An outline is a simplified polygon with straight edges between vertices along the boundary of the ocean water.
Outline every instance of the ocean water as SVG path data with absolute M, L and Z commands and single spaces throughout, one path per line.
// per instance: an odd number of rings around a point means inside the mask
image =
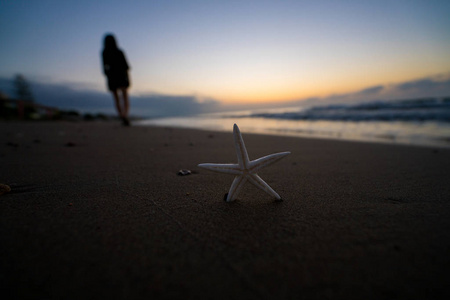
M 242 132 L 265 134 L 319 138 L 351 140 L 438 147 L 450 148 L 450 98 L 426 98 L 419 99 L 396 101 L 379 101 L 360 104 L 346 104 L 305 107 L 293 107 L 247 111 L 206 114 L 187 117 L 165 118 L 139 121 L 137 125 L 148 126 L 180 127 L 232 132 L 233 123 L 238 124 Z

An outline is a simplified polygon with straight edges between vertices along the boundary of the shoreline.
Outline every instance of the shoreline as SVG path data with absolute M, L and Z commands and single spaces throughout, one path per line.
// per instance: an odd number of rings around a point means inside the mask
M 339 137 L 318 136 L 310 135 L 304 135 L 284 133 L 274 133 L 262 131 L 253 131 L 241 131 L 243 135 L 254 135 L 269 138 L 277 138 L 296 139 L 310 141 L 336 142 L 351 143 L 386 146 L 394 146 L 429 149 L 434 150 L 450 150 L 450 145 L 428 144 L 421 144 L 398 142 L 392 142 L 393 139 L 376 140 L 350 139 Z M 0 120 L 0 124 L 7 124 L 11 125 L 16 124 L 19 126 L 36 125 L 52 126 L 53 123 L 56 127 L 59 124 L 63 126 L 77 126 L 82 127 L 111 126 L 117 129 L 122 128 L 126 129 L 121 123 L 121 119 L 112 119 L 110 120 L 96 120 L 92 121 L 80 120 L 42 120 L 36 121 L 8 120 Z M 148 129 L 164 130 L 169 131 L 174 130 L 200 132 L 206 133 L 211 135 L 218 134 L 232 134 L 232 126 L 228 129 L 210 128 L 201 128 L 178 125 L 139 124 L 139 123 L 152 120 L 154 119 L 138 119 L 133 120 L 130 127 Z
M 290 151 L 290 155 L 258 173 L 285 201 L 277 202 L 264 192 L 246 183 L 236 202 L 225 203 L 223 197 L 230 187 L 233 177 L 200 169 L 198 163 L 236 163 L 232 133 L 173 128 L 132 126 L 127 128 L 113 122 L 1 123 L 0 135 L 5 142 L 0 145 L 0 183 L 11 186 L 11 192 L 0 196 L 0 274 L 2 294 L 16 298 L 21 297 L 78 299 L 83 298 L 155 298 L 159 299 L 238 298 L 378 299 L 388 297 L 400 299 L 444 298 L 448 296 L 450 233 L 450 150 L 411 146 L 260 135 L 241 132 L 251 159 L 277 152 Z M 193 175 L 177 176 L 179 169 L 190 169 Z
M 337 131 L 322 132 L 310 124 L 311 128 L 298 128 L 292 127 L 297 122 L 304 122 L 302 121 L 279 120 L 274 122 L 274 120 L 258 120 L 250 118 L 239 118 L 234 120 L 218 118 L 180 117 L 169 118 L 151 119 L 145 119 L 135 122 L 135 126 L 152 126 L 203 130 L 203 128 L 213 128 L 214 131 L 227 132 L 231 130 L 233 123 L 237 123 L 246 132 L 250 134 L 258 134 L 274 136 L 280 136 L 300 138 L 325 139 L 340 141 L 368 142 L 385 144 L 428 147 L 434 147 L 446 149 L 450 149 L 450 131 L 447 130 L 447 135 L 435 136 L 426 136 L 432 132 L 429 128 L 427 133 L 423 132 L 419 134 L 414 133 L 413 128 L 409 128 L 412 124 L 397 122 L 391 122 L 390 125 L 394 125 L 399 128 L 392 127 L 389 131 L 377 133 L 352 133 L 348 129 L 341 132 Z M 356 131 L 361 122 L 342 122 L 338 122 L 334 126 L 348 126 L 353 127 Z M 369 124 L 362 123 L 362 126 L 369 126 L 373 127 L 386 125 L 375 125 L 375 121 Z M 410 133 L 390 133 L 402 130 L 406 130 L 407 127 Z M 252 121 L 259 122 L 259 127 L 253 127 Z M 426 126 L 437 126 L 433 123 L 430 123 Z M 273 122 L 270 126 L 267 122 Z M 419 126 L 425 127 L 425 123 Z M 284 122 L 286 125 L 279 125 Z

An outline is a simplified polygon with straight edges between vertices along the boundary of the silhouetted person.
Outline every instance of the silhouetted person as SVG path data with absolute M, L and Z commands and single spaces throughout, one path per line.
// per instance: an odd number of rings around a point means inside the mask
M 116 40 L 112 34 L 107 34 L 104 39 L 104 48 L 102 53 L 104 74 L 107 76 L 108 88 L 112 93 L 115 101 L 115 105 L 119 115 L 122 120 L 124 125 L 129 126 L 130 124 L 128 119 L 129 105 L 128 93 L 127 90 L 130 85 L 129 77 L 128 74 L 129 66 L 124 54 L 117 46 Z M 120 91 L 122 98 L 120 98 L 119 91 Z

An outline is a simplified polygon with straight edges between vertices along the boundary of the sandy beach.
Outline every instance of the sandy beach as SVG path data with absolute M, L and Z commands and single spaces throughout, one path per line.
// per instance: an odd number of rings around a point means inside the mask
M 268 195 L 248 183 L 236 201 L 228 204 L 223 199 L 234 177 L 200 169 L 196 165 L 207 162 L 236 163 L 232 129 L 227 133 L 182 129 L 134 126 L 127 128 L 113 122 L 57 122 L 39 123 L 1 122 L 0 127 L 0 183 L 11 186 L 11 192 L 0 196 L 0 293 L 12 299 L 271 299 L 443 299 L 449 296 L 450 238 L 450 149 L 256 135 L 242 132 L 251 160 L 274 152 L 291 151 L 291 155 L 258 173 L 285 200 L 277 203 Z M 177 176 L 179 169 L 190 169 L 193 175 Z

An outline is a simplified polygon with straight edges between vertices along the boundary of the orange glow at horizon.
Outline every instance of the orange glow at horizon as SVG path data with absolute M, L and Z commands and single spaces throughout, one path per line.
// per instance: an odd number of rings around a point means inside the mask
M 155 67 L 160 69 L 162 73 L 156 73 L 149 76 L 143 68 L 141 74 L 138 68 L 133 69 L 134 89 L 142 94 L 148 93 L 150 88 L 152 92 L 183 95 L 189 94 L 214 99 L 226 104 L 247 104 L 286 102 L 311 98 L 320 98 L 342 94 L 353 93 L 376 86 L 387 86 L 450 72 L 450 61 L 444 62 L 443 55 L 437 56 L 429 56 L 428 60 L 419 60 L 414 56 L 410 57 L 406 55 L 402 56 L 397 55 L 380 60 L 370 61 L 347 57 L 343 60 L 332 59 L 323 63 L 318 57 L 315 63 L 296 62 L 292 64 L 277 58 L 267 56 L 265 60 L 259 60 L 249 66 L 249 61 L 239 60 L 234 57 L 227 57 L 213 68 L 209 69 L 211 57 L 206 57 L 195 66 L 179 63 L 174 65 L 161 63 L 161 67 L 156 63 Z
M 386 87 L 408 81 L 421 79 L 421 78 L 435 75 L 440 73 L 432 73 L 424 75 L 420 70 L 411 70 L 406 71 L 394 70 L 388 74 L 380 74 L 380 78 L 374 78 L 355 75 L 351 76 L 338 78 L 328 78 L 322 82 L 312 80 L 308 81 L 304 80 L 290 86 L 270 85 L 259 85 L 253 84 L 248 88 L 242 86 L 220 90 L 210 91 L 209 96 L 226 104 L 244 104 L 267 103 L 286 102 L 298 100 L 305 100 L 309 98 L 319 98 L 342 94 L 353 93 L 372 87 L 381 85 Z

